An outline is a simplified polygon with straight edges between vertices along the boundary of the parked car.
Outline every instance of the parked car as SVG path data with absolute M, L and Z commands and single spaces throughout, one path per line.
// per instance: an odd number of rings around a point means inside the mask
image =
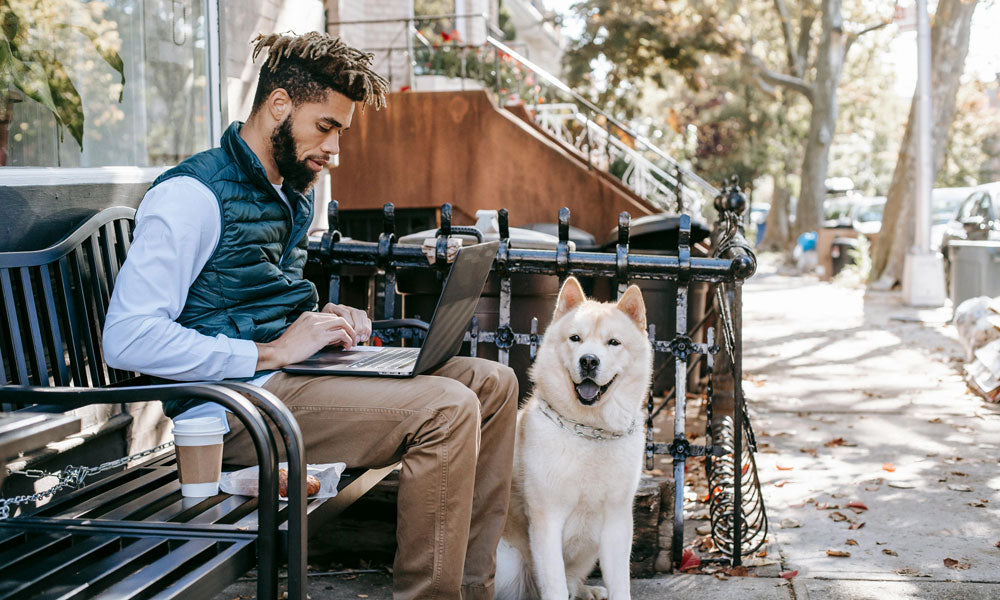
M 945 281 L 949 284 L 950 265 L 948 245 L 951 240 L 977 240 L 1000 239 L 1000 182 L 993 182 L 976 187 L 959 206 L 952 219 L 945 224 L 939 247 L 944 259 Z
M 949 227 L 949 223 L 953 221 L 958 213 L 959 208 L 977 188 L 973 187 L 953 187 L 949 188 L 935 188 L 932 193 L 932 220 L 930 238 L 930 247 L 937 250 L 941 249 L 945 233 Z
M 856 202 L 852 208 L 850 215 L 853 227 L 860 234 L 867 236 L 871 236 L 879 233 L 881 228 L 883 214 L 886 203 L 886 196 L 876 196 L 874 197 L 865 197 Z

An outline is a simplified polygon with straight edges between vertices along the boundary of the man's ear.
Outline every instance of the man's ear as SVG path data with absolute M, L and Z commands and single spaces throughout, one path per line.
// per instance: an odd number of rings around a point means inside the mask
M 574 277 L 570 276 L 565 281 L 560 291 L 557 301 L 553 319 L 555 321 L 586 300 L 584 292 L 578 280 Z
M 265 102 L 266 108 L 273 119 L 279 123 L 285 120 L 290 113 L 292 108 L 292 102 L 290 97 L 286 90 L 282 88 L 275 88 L 268 96 Z
M 647 328 L 645 307 L 641 292 L 638 286 L 632 284 L 622 296 L 617 303 L 617 308 L 623 312 L 639 327 L 640 331 L 645 333 Z

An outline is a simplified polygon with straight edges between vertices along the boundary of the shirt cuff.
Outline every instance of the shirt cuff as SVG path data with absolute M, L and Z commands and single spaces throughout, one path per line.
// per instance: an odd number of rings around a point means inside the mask
M 253 377 L 256 373 L 256 368 L 258 360 L 258 350 L 255 342 L 250 340 L 238 339 L 230 339 L 231 349 L 231 358 L 227 366 L 225 378 L 230 379 Z

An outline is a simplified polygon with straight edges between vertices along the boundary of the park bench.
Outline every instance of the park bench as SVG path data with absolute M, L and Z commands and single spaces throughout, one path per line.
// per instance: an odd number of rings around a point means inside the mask
M 202 500 L 181 498 L 173 451 L 160 452 L 131 467 L 86 485 L 36 508 L 33 501 L 48 497 L 48 493 L 29 495 L 16 516 L 0 520 L 0 598 L 209 598 L 256 565 L 258 598 L 277 598 L 280 559 L 287 554 L 289 598 L 305 599 L 307 524 L 335 516 L 392 470 L 349 470 L 343 475 L 336 498 L 308 501 L 304 496 L 305 463 L 301 433 L 292 415 L 276 397 L 261 388 L 241 383 L 152 383 L 149 378 L 107 367 L 101 353 L 101 334 L 111 290 L 130 243 L 134 209 L 114 207 L 93 216 L 56 245 L 39 251 L 0 253 L 0 405 L 4 411 L 60 412 L 93 404 L 109 404 L 123 408 L 130 403 L 201 397 L 225 405 L 244 423 L 254 442 L 259 465 L 259 498 L 222 494 Z M 278 503 L 276 474 L 279 442 L 289 463 L 289 502 Z M 79 487 L 81 477 L 122 465 L 125 459 L 87 469 L 63 470 L 58 488 Z

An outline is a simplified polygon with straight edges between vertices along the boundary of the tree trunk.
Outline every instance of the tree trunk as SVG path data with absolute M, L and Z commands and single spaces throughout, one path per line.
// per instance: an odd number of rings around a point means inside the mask
M 791 192 L 786 171 L 777 173 L 774 177 L 774 189 L 766 222 L 764 237 L 761 243 L 761 248 L 767 250 L 776 250 L 783 251 L 788 250 L 791 245 L 790 232 L 789 208 Z
M 793 238 L 804 232 L 818 230 L 826 191 L 825 185 L 830 147 L 834 136 L 837 116 L 837 89 L 843 68 L 846 48 L 846 37 L 844 33 L 841 12 L 841 0 L 822 0 L 822 33 L 816 61 L 816 78 L 813 85 L 812 106 L 809 131 L 806 143 L 801 173 L 801 188 L 798 200 Z
M 935 176 L 942 162 L 955 109 L 957 93 L 969 45 L 971 22 L 977 2 L 973 0 L 940 0 L 933 21 L 931 36 L 932 159 Z M 915 132 L 916 104 L 914 98 L 887 198 L 881 230 L 874 252 L 871 279 L 878 288 L 889 289 L 901 280 L 906 254 L 913 242 L 915 223 L 914 202 L 916 198 L 917 176 L 917 138 Z

